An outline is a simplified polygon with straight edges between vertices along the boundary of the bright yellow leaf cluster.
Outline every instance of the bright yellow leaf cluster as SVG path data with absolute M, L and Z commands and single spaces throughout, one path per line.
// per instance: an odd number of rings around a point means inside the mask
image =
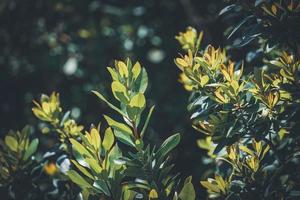
M 280 70 L 280 74 L 282 77 L 282 83 L 287 83 L 296 84 L 300 82 L 299 76 L 298 72 L 300 68 L 300 61 L 295 59 L 295 57 L 287 52 L 283 51 L 285 52 L 282 52 L 279 58 L 275 60 L 270 61 L 270 65 L 271 64 L 279 68 Z
M 184 50 L 189 51 L 187 50 L 192 50 L 193 53 L 198 47 L 199 46 L 202 39 L 203 33 L 204 32 L 200 32 L 199 35 L 198 35 L 196 30 L 192 27 L 188 27 L 185 32 L 180 32 L 179 35 L 175 36 L 176 40 L 178 40 Z
M 232 170 L 231 174 L 228 179 L 225 179 L 219 175 L 215 173 L 215 179 L 210 178 L 206 181 L 200 181 L 201 185 L 205 187 L 209 194 L 210 198 L 215 198 L 225 196 L 229 190 L 230 183 L 233 176 L 244 177 L 248 177 L 249 174 L 253 181 L 256 180 L 254 176 L 259 170 L 261 166 L 260 164 L 269 150 L 270 149 L 268 145 L 263 145 L 262 141 L 257 142 L 254 138 L 251 143 L 252 148 L 251 149 L 246 146 L 242 144 L 234 144 L 228 147 L 227 148 L 227 158 L 219 158 L 220 160 L 224 160 L 232 165 Z
M 263 114 L 266 116 L 272 117 L 274 108 L 278 105 L 280 98 L 280 94 L 281 90 L 279 90 L 278 86 L 278 82 L 275 86 L 274 82 L 277 82 L 271 78 L 275 78 L 275 76 L 271 77 L 267 75 L 266 75 L 264 71 L 261 71 L 257 73 L 258 75 L 252 79 L 252 83 L 254 87 L 250 88 L 248 91 L 252 93 L 254 97 L 264 104 L 267 108 L 266 112 Z M 282 94 L 284 94 L 283 92 L 282 90 Z M 289 98 L 288 96 L 285 97 Z M 278 78 L 277 81 L 279 80 Z
M 195 91 L 202 90 L 215 101 L 219 103 L 224 104 L 230 102 L 234 103 L 239 102 L 238 98 L 240 93 L 244 91 L 244 83 L 241 79 L 243 71 L 243 66 L 240 70 L 235 70 L 235 64 L 226 57 L 226 52 L 220 48 L 216 48 L 210 45 L 206 49 L 202 51 L 197 48 L 200 46 L 197 46 L 196 51 L 193 45 L 187 45 L 183 42 L 188 35 L 189 37 L 189 41 L 195 41 L 197 33 L 193 28 L 194 34 L 192 38 L 191 30 L 192 29 L 188 28 L 185 33 L 181 33 L 177 38 L 181 44 L 183 49 L 187 51 L 187 55 L 180 55 L 180 57 L 175 58 L 174 62 L 179 68 L 182 72 L 179 77 L 179 81 L 183 84 L 185 89 L 189 91 Z M 202 37 L 202 31 L 199 37 L 201 42 Z
M 106 129 L 103 139 L 101 137 L 99 131 L 100 127 L 96 128 L 94 127 L 82 137 L 82 141 L 81 143 L 76 140 L 72 138 L 69 139 L 72 146 L 74 155 L 76 159 L 70 161 L 76 166 L 77 170 L 71 170 L 68 173 L 68 175 L 73 182 L 77 183 L 78 179 L 85 181 L 87 183 L 96 178 L 102 178 L 106 179 L 110 176 L 114 176 L 114 171 L 120 168 L 122 166 L 116 164 L 112 165 L 111 161 L 114 156 L 116 151 L 119 151 L 117 146 L 115 144 L 115 138 L 112 130 L 110 127 Z M 80 175 L 75 171 L 78 171 L 85 175 L 85 178 Z M 81 186 L 86 187 L 89 183 Z M 76 155 L 82 155 L 79 157 Z
M 50 96 L 50 97 L 44 94 L 41 97 L 40 102 L 34 101 L 35 107 L 31 108 L 35 116 L 41 120 L 50 123 L 55 131 L 59 133 L 60 138 L 63 142 L 66 138 L 73 137 L 73 138 L 78 136 L 84 128 L 83 126 L 77 124 L 75 120 L 70 118 L 69 117 L 69 112 L 67 113 L 63 116 L 62 109 L 60 105 L 59 93 L 53 92 Z M 49 132 L 49 128 L 47 127 L 46 126 L 47 132 Z
M 127 61 L 115 61 L 115 65 L 114 68 L 108 66 L 108 71 L 109 71 L 113 80 L 111 87 L 114 97 L 122 104 L 126 107 L 126 114 L 129 119 L 133 121 L 137 120 L 139 116 L 145 107 L 146 105 L 146 100 L 144 94 L 147 87 L 147 74 L 144 68 L 143 69 L 138 61 L 133 66 L 130 59 L 125 60 Z
M 225 179 L 223 179 L 223 177 L 217 174 L 215 174 L 215 178 L 210 178 L 206 181 L 202 181 L 200 182 L 202 186 L 206 188 L 209 194 L 209 196 L 210 198 L 225 197 L 229 190 L 229 181 Z
M 77 125 L 76 121 L 72 119 L 68 119 L 64 122 L 63 127 L 63 132 L 67 134 L 69 138 L 70 137 L 73 137 L 78 135 L 84 128 L 82 125 Z
M 60 106 L 59 94 L 54 92 L 50 95 L 50 97 L 46 95 L 42 95 L 40 99 L 40 103 L 39 103 L 35 101 L 32 102 L 36 105 L 35 106 L 32 110 L 35 115 L 35 116 L 44 121 L 50 122 L 51 124 L 55 125 L 59 123 L 58 115 L 59 115 L 62 110 L 62 109 Z
M 228 162 L 232 164 L 233 170 L 232 174 L 238 174 L 244 177 L 246 177 L 247 176 L 243 173 L 247 173 L 249 170 L 252 174 L 251 173 L 251 177 L 253 177 L 253 174 L 257 172 L 260 168 L 260 164 L 263 159 L 270 148 L 268 145 L 263 145 L 263 141 L 257 141 L 253 138 L 251 144 L 252 148 L 253 149 L 251 149 L 246 146 L 242 144 L 236 144 L 232 145 L 229 147 L 227 147 L 227 152 L 229 161 Z
M 292 88 L 300 83 L 300 78 L 299 74 L 300 66 L 300 61 L 296 59 L 293 55 L 286 52 L 281 52 L 279 57 L 277 59 L 269 61 L 268 64 L 272 67 L 276 67 L 274 69 L 279 71 L 276 73 L 267 73 L 263 70 L 257 72 L 254 76 L 251 81 L 253 85 L 249 90 L 255 98 L 265 105 L 267 109 L 263 115 L 271 117 L 275 114 L 283 110 L 283 102 L 289 102 L 294 100 L 299 102 L 299 99 L 292 99 L 294 98 L 288 90 L 288 88 L 292 89 Z M 290 87 L 280 87 L 283 85 L 290 85 Z

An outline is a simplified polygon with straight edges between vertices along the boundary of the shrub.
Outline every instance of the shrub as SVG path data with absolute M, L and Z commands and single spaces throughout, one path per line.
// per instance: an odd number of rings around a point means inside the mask
M 63 170 L 61 164 L 62 160 L 55 163 L 47 162 L 44 166 L 44 171 L 48 174 L 52 176 L 56 175 L 63 179 L 67 178 L 80 188 L 79 192 L 83 199 L 95 198 L 110 199 L 195 199 L 195 193 L 190 176 L 181 184 L 179 173 L 174 173 L 172 169 L 174 165 L 170 163 L 170 152 L 177 146 L 180 141 L 180 134 L 175 134 L 166 139 L 160 146 L 154 146 L 146 142 L 144 139 L 154 106 L 151 106 L 145 119 L 141 117 L 143 112 L 146 108 L 146 99 L 144 95 L 148 84 L 148 79 L 146 70 L 137 62 L 133 65 L 128 58 L 125 62 L 116 60 L 114 68 L 108 67 L 112 80 L 111 87 L 115 99 L 119 102 L 119 106 L 115 106 L 96 90 L 92 92 L 97 96 L 122 117 L 123 122 L 115 120 L 105 114 L 104 117 L 108 125 L 105 131 L 100 130 L 100 124 L 97 126 L 91 125 L 89 131 L 83 132 L 84 127 L 78 124 L 70 117 L 69 112 L 64 113 L 60 105 L 59 95 L 54 92 L 49 96 L 43 94 L 39 102 L 34 101 L 35 106 L 32 110 L 35 116 L 48 124 L 43 130 L 44 133 L 57 133 L 57 141 L 61 143 L 59 148 L 66 156 L 64 159 L 72 163 L 72 165 Z M 34 139 L 29 145 L 28 136 L 20 141 L 15 140 L 13 136 L 8 135 L 5 140 L 7 145 L 11 151 L 15 151 L 23 146 L 21 144 L 24 139 L 25 148 L 21 149 L 23 161 L 27 161 L 37 148 L 38 139 Z M 9 171 L 5 170 L 3 173 L 3 182 L 9 184 L 8 177 L 13 183 L 13 176 L 9 176 Z M 9 167 L 14 167 L 13 163 L 2 163 Z M 68 181 L 64 183 L 71 187 L 72 183 Z M 19 131 L 16 137 L 21 137 Z M 26 133 L 27 129 L 21 132 Z M 16 159 L 20 159 L 18 155 Z
M 295 199 L 299 198 L 299 174 L 294 169 L 299 169 L 299 139 L 297 135 L 299 114 L 299 74 L 300 66 L 297 37 L 293 31 L 282 32 L 274 28 L 279 27 L 293 30 L 292 26 L 296 26 L 293 22 L 299 15 L 299 4 L 293 1 L 257 1 L 253 3 L 242 1 L 236 1 L 235 3 L 225 8 L 220 12 L 223 14 L 231 9 L 236 9 L 251 15 L 244 18 L 241 23 L 234 27 L 229 36 L 230 38 L 250 18 L 257 20 L 246 28 L 243 38 L 238 46 L 242 46 L 261 36 L 258 44 L 260 48 L 272 46 L 272 49 L 264 52 L 264 65 L 258 67 L 248 66 L 249 73 L 245 73 L 243 62 L 233 62 L 226 53 L 226 49 L 218 48 L 209 45 L 201 50 L 202 31 L 198 34 L 196 30 L 190 27 L 176 37 L 180 44 L 184 53 L 175 59 L 175 63 L 182 72 L 179 79 L 186 89 L 192 93 L 188 110 L 192 113 L 191 118 L 195 129 L 204 134 L 204 138 L 198 141 L 199 147 L 207 150 L 211 160 L 216 163 L 216 170 L 214 178 L 209 178 L 205 181 L 201 181 L 201 185 L 206 188 L 210 198 L 227 199 Z M 290 45 L 290 39 L 294 42 Z
M 299 136 L 300 70 L 299 37 L 295 28 L 299 23 L 300 4 L 294 0 L 280 1 L 258 0 L 254 2 L 237 0 L 222 10 L 220 15 L 237 16 L 243 20 L 237 25 L 230 27 L 229 39 L 241 31 L 241 37 L 236 37 L 235 43 L 224 48 L 209 45 L 203 48 L 202 41 L 204 33 L 190 27 L 175 37 L 183 51 L 173 60 L 180 70 L 179 80 L 191 95 L 187 108 L 191 115 L 192 126 L 202 134 L 197 142 L 198 146 L 207 151 L 206 162 L 214 168 L 201 172 L 202 176 L 200 184 L 208 192 L 208 199 L 299 199 L 300 194 L 299 153 Z M 148 76 L 145 68 L 138 62 L 133 63 L 129 58 L 123 61 L 116 60 L 113 67 L 106 67 L 112 79 L 111 90 L 115 100 L 111 101 L 98 91 L 91 92 L 115 112 L 117 116 L 104 115 L 105 123 L 93 124 L 88 128 L 77 123 L 71 116 L 69 111 L 65 112 L 61 106 L 59 93 L 54 92 L 49 95 L 42 94 L 39 100 L 33 102 L 32 112 L 42 122 L 40 128 L 43 136 L 31 135 L 32 130 L 28 125 L 21 131 L 10 131 L 0 143 L 0 188 L 8 194 L 2 198 L 15 199 L 127 199 L 193 200 L 197 199 L 191 176 L 186 178 L 177 173 L 172 162 L 172 152 L 180 142 L 182 136 L 178 133 L 170 136 L 160 145 L 155 145 L 147 139 L 149 133 L 148 128 L 155 107 L 146 101 L 145 93 L 148 86 Z M 260 56 L 254 59 L 261 59 L 256 66 L 250 61 L 233 61 L 230 52 L 251 43 L 250 51 L 259 52 Z M 50 151 L 43 154 L 37 149 L 41 147 L 38 137 L 55 138 L 56 143 Z M 285 33 L 278 29 L 287 29 Z

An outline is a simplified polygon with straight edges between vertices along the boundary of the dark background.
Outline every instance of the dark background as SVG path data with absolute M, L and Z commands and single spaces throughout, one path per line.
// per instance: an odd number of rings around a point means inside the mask
M 110 91 L 110 77 L 105 67 L 112 64 L 114 59 L 124 59 L 128 57 L 139 61 L 147 69 L 149 77 L 149 87 L 146 94 L 150 104 L 155 104 L 156 108 L 150 126 L 148 137 L 155 142 L 160 142 L 172 133 L 180 132 L 183 138 L 181 144 L 174 154 L 174 161 L 178 171 L 182 172 L 184 176 L 193 175 L 195 186 L 199 193 L 203 193 L 199 183 L 204 170 L 211 166 L 202 164 L 202 158 L 207 154 L 196 146 L 196 139 L 202 136 L 190 127 L 189 114 L 186 109 L 189 93 L 185 91 L 178 81 L 179 71 L 173 61 L 180 48 L 174 37 L 180 31 L 184 31 L 186 27 L 190 25 L 200 30 L 204 30 L 204 45 L 209 43 L 219 46 L 225 46 L 227 42 L 223 34 L 226 28 L 222 20 L 218 17 L 218 13 L 225 5 L 219 0 L 144 0 L 84 0 L 50 0 L 46 1 L 30 0 L 1 0 L 0 5 L 0 129 L 1 138 L 10 129 L 20 129 L 27 124 L 32 124 L 36 129 L 36 134 L 40 134 L 38 128 L 39 122 L 31 113 L 32 99 L 38 99 L 41 93 L 49 94 L 53 91 L 59 92 L 64 110 L 71 110 L 74 118 L 80 123 L 88 127 L 92 123 L 96 124 L 103 119 L 101 114 L 107 113 L 115 115 L 108 107 L 91 94 L 90 90 L 97 90 L 112 98 Z M 68 65 L 68 60 L 75 61 L 78 65 Z M 243 54 L 237 53 L 238 58 Z

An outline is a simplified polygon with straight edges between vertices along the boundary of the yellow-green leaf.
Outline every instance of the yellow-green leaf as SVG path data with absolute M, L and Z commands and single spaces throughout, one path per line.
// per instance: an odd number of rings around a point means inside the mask
M 136 94 L 135 97 L 134 95 L 130 101 L 129 106 L 133 107 L 144 108 L 146 104 L 145 96 L 141 93 Z
M 127 103 L 129 100 L 127 93 L 126 87 L 124 85 L 117 81 L 113 81 L 111 85 L 112 91 L 116 99 L 124 103 Z
M 98 164 L 98 161 L 93 158 L 88 158 L 84 160 L 89 164 L 89 165 L 91 169 L 97 173 L 101 173 L 102 169 L 102 167 L 101 167 L 99 162 Z
M 74 150 L 80 154 L 83 155 L 85 155 L 89 157 L 93 157 L 89 151 L 81 144 L 79 142 L 72 138 L 69 139 L 72 145 Z
M 102 144 L 105 150 L 108 151 L 110 150 L 113 145 L 115 140 L 114 135 L 111 128 L 107 128 L 105 132 L 105 134 Z
M 122 77 L 126 77 L 127 79 L 128 75 L 128 69 L 125 63 L 121 61 L 117 61 L 117 64 L 119 73 Z
M 191 177 L 188 177 L 185 181 L 184 185 L 181 191 L 178 196 L 181 200 L 195 200 L 196 198 L 195 190 L 193 184 L 191 182 Z
M 118 75 L 116 71 L 114 71 L 116 70 L 110 67 L 107 67 L 108 70 L 113 80 L 113 81 L 117 81 L 118 79 Z
M 137 78 L 139 75 L 141 71 L 141 66 L 139 62 L 136 62 L 132 69 L 133 79 L 137 79 Z
M 182 70 L 186 67 L 190 66 L 188 64 L 184 59 L 180 58 L 176 58 L 175 61 L 174 61 L 177 66 Z
M 78 185 L 83 188 L 91 188 L 92 186 L 82 177 L 74 170 L 71 170 L 67 172 L 68 177 L 72 180 L 70 181 L 72 181 Z
M 125 133 L 131 135 L 133 134 L 131 129 L 126 125 L 122 123 L 116 121 L 109 117 L 105 115 L 104 116 L 104 117 L 109 125 L 110 126 L 114 129 L 115 129 L 123 133 Z
M 157 199 L 158 198 L 158 194 L 156 190 L 155 189 L 151 189 L 149 193 L 149 199 Z
M 243 145 L 241 145 L 240 144 L 239 149 L 249 154 L 250 155 L 254 155 L 254 152 L 250 150 L 250 149 Z
M 221 175 L 215 174 L 215 178 L 216 182 L 220 189 L 225 195 L 226 191 L 226 183 L 223 178 L 224 177 L 219 176 Z
M 92 179 L 94 178 L 88 171 L 88 170 L 81 166 L 77 161 L 73 160 L 70 161 L 83 173 L 83 174 Z
M 219 187 L 218 189 L 218 186 L 214 184 L 209 182 L 210 181 L 200 181 L 201 185 L 208 189 L 209 190 L 216 193 L 220 193 L 221 191 Z
M 92 128 L 90 132 L 92 141 L 94 148 L 99 150 L 100 148 L 101 142 L 101 138 L 99 132 L 96 128 Z
M 18 148 L 18 144 L 17 140 L 13 137 L 9 135 L 5 137 L 5 143 L 9 148 L 10 149 L 15 152 L 16 152 Z
M 200 82 L 200 83 L 202 87 L 206 85 L 209 81 L 209 77 L 206 75 L 205 75 L 201 77 Z

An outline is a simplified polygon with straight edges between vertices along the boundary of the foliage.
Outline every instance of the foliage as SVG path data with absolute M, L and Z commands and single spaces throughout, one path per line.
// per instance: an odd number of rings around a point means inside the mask
M 266 55 L 264 68 L 255 68 L 248 73 L 244 73 L 243 63 L 232 61 L 226 54 L 226 50 L 208 45 L 205 49 L 200 49 L 202 31 L 198 34 L 195 29 L 188 27 L 185 33 L 181 33 L 176 37 L 185 53 L 174 59 L 175 63 L 182 72 L 180 76 L 180 81 L 188 91 L 192 92 L 191 101 L 188 108 L 192 113 L 193 126 L 200 132 L 206 134 L 205 138 L 198 142 L 200 147 L 207 150 L 212 162 L 216 162 L 215 180 L 210 178 L 206 181 L 201 181 L 201 185 L 207 188 L 210 198 L 227 199 L 278 199 L 283 197 L 289 199 L 297 198 L 299 189 L 299 177 L 292 169 L 299 161 L 298 155 L 299 151 L 297 144 L 299 139 L 296 135 L 299 111 L 299 98 L 298 93 L 299 87 L 298 76 L 300 68 L 297 51 L 285 51 L 278 48 Z M 268 28 L 272 34 L 275 31 Z M 273 6 L 280 6 L 276 2 Z M 257 4 L 263 6 L 267 3 Z M 294 6 L 293 1 L 290 6 Z
M 23 187 L 18 182 L 24 179 L 33 179 L 31 172 L 33 167 L 36 165 L 33 155 L 36 151 L 38 147 L 39 141 L 37 138 L 31 140 L 30 135 L 31 131 L 29 126 L 25 126 L 21 131 L 10 131 L 5 137 L 4 141 L 0 139 L 0 149 L 1 147 L 0 156 L 0 166 L 1 170 L 0 175 L 0 187 L 8 187 L 15 198 L 21 198 L 24 194 L 29 196 L 33 194 L 30 194 L 23 193 Z
M 0 4 L 0 15 L 3 22 L 10 21 L 0 28 L 0 38 L 4 41 L 0 63 L 4 70 L 0 77 L 4 81 L 0 87 L 5 89 L 0 99 L 1 121 L 1 130 L 27 122 L 31 124 L 40 121 L 32 129 L 26 126 L 22 131 L 11 131 L 0 140 L 0 191 L 2 199 L 52 199 L 154 199 L 171 200 L 215 199 L 299 199 L 299 129 L 300 78 L 299 29 L 300 9 L 299 2 L 294 0 L 259 0 L 253 1 L 227 0 L 228 5 L 221 10 L 217 18 L 215 13 L 223 5 L 222 1 L 163 0 L 157 4 L 153 1 L 111 2 L 89 0 L 83 3 L 79 1 L 23 2 L 3 0 Z M 183 112 L 184 91 L 173 87 L 177 71 L 169 69 L 173 64 L 164 57 L 175 53 L 171 35 L 185 24 L 190 24 L 204 31 L 199 32 L 192 26 L 175 36 L 183 51 L 173 60 L 180 70 L 179 81 L 190 94 L 188 109 L 191 114 L 192 127 L 203 134 L 194 135 L 186 126 L 188 120 Z M 57 90 L 49 95 L 43 95 L 33 103 L 32 114 L 26 108 L 33 97 L 42 90 L 47 92 Z M 122 56 L 142 59 L 144 65 L 152 66 L 146 70 L 139 62 L 133 62 L 129 59 L 109 61 L 112 57 Z M 112 79 L 110 83 L 100 68 L 105 63 L 109 63 L 108 71 Z M 170 131 L 185 133 L 172 135 L 162 141 Z M 104 115 L 104 123 L 98 123 L 99 113 Z M 224 32 L 223 22 L 229 27 Z M 229 40 L 223 40 L 223 31 Z M 60 100 L 59 93 L 64 95 L 64 100 Z M 95 96 L 99 98 L 100 102 L 96 105 Z M 15 112 L 19 116 L 12 119 Z
M 228 2 L 233 3 L 221 10 L 220 14 L 234 17 L 240 21 L 235 26 L 231 26 L 228 38 L 236 35 L 240 40 L 235 44 L 238 46 L 243 46 L 248 44 L 257 38 L 260 38 L 262 44 L 266 50 L 279 46 L 285 48 L 288 46 L 292 47 L 294 51 L 298 51 L 300 39 L 297 33 L 299 30 L 299 24 L 300 2 L 293 0 L 258 0 L 254 1 L 232 0 Z M 242 33 L 238 37 L 238 32 Z
M 32 110 L 35 116 L 41 120 L 50 123 L 52 127 L 59 135 L 59 137 L 62 141 L 67 138 L 76 138 L 81 132 L 84 127 L 80 125 L 76 125 L 78 124 L 74 120 L 69 117 L 70 113 L 69 111 L 63 114 L 62 112 L 62 108 L 60 107 L 60 103 L 59 94 L 54 92 L 49 96 L 43 94 L 40 99 L 40 103 L 39 103 L 35 101 L 32 102 L 36 105 L 35 106 Z M 48 127 L 44 127 L 42 131 L 44 132 L 42 133 L 47 133 L 50 131 Z
M 49 166 L 60 167 L 60 159 L 65 153 L 59 147 L 61 143 L 55 139 L 61 138 L 49 124 L 39 120 L 31 113 L 32 99 L 39 100 L 42 93 L 51 96 L 51 92 L 55 91 L 61 95 L 61 105 L 63 112 L 59 119 L 69 110 L 69 117 L 85 127 L 82 133 L 89 129 L 92 122 L 96 127 L 104 112 L 114 119 L 118 119 L 118 115 L 102 102 L 95 101 L 95 96 L 89 92 L 95 89 L 109 99 L 114 100 L 110 88 L 110 76 L 105 73 L 107 65 L 112 67 L 115 59 L 122 59 L 129 57 L 133 60 L 140 60 L 146 68 L 150 80 L 147 91 L 147 105 L 157 105 L 145 138 L 149 143 L 158 147 L 169 134 L 180 132 L 183 136 L 178 148 L 172 152 L 172 159 L 175 164 L 175 171 L 180 171 L 184 177 L 197 173 L 199 169 L 199 151 L 193 142 L 194 138 L 193 130 L 189 125 L 187 114 L 184 114 L 187 95 L 180 87 L 174 87 L 177 83 L 177 71 L 173 69 L 173 63 L 171 57 L 175 52 L 177 44 L 173 40 L 173 34 L 188 24 L 196 24 L 195 18 L 205 18 L 205 28 L 216 22 L 206 18 L 213 18 L 221 3 L 219 0 L 192 2 L 193 8 L 197 12 L 191 17 L 184 2 L 169 0 L 156 1 L 140 0 L 125 1 L 121 0 L 106 1 L 102 0 L 63 0 L 45 1 L 31 0 L 27 1 L 9 0 L 2 0 L 0 4 L 1 25 L 0 30 L 0 39 L 2 46 L 0 50 L 0 89 L 4 95 L 0 95 L 0 137 L 4 138 L 9 129 L 20 129 L 26 124 L 31 124 L 34 128 L 34 135 L 40 139 L 40 146 L 38 151 L 39 159 L 47 152 Z M 46 173 L 41 173 L 44 181 L 41 185 L 51 189 L 43 194 L 50 192 L 58 194 L 53 199 L 71 191 L 58 182 L 58 187 L 54 185 L 58 179 L 57 175 L 48 177 Z M 220 42 L 223 30 L 220 25 L 219 32 L 213 32 L 212 39 Z M 0 194 L 7 194 L 6 190 L 1 190 Z M 198 178 L 194 177 L 192 183 L 196 183 Z M 43 195 L 37 199 L 44 199 Z M 106 127 L 102 126 L 103 133 Z M 54 191 L 59 188 L 59 192 Z
M 146 99 L 144 95 L 148 84 L 148 78 L 146 70 L 137 62 L 133 65 L 129 58 L 125 62 L 121 61 L 115 61 L 115 67 L 107 67 L 112 79 L 111 87 L 113 95 L 120 105 L 116 106 L 111 103 L 99 92 L 93 91 L 96 95 L 110 107 L 123 117 L 124 122 L 120 122 L 106 115 L 104 117 L 109 127 L 105 130 L 104 134 L 100 134 L 100 123 L 97 128 L 92 125 L 89 132 L 82 133 L 83 126 L 78 126 L 74 120 L 70 118 L 68 112 L 63 115 L 58 94 L 53 92 L 51 96 L 42 95 L 40 102 L 34 101 L 35 107 L 32 109 L 34 114 L 41 120 L 48 122 L 52 129 L 58 133 L 63 148 L 73 164 L 73 169 L 69 169 L 66 173 L 70 180 L 81 188 L 84 199 L 88 199 L 91 196 L 99 196 L 106 199 L 136 199 L 137 197 L 145 199 L 195 199 L 195 195 L 190 196 L 185 193 L 195 192 L 190 178 L 186 180 L 181 192 L 178 191 L 180 184 L 180 179 L 179 174 L 172 175 L 173 164 L 169 164 L 169 158 L 170 151 L 176 147 L 180 141 L 180 135 L 176 134 L 171 136 L 163 142 L 161 146 L 157 147 L 145 143 L 144 138 L 151 115 L 154 109 L 154 105 L 149 109 L 148 114 L 142 126 L 141 124 L 143 111 L 146 107 Z M 51 175 L 57 171 L 48 165 L 46 171 Z M 71 120 L 73 122 L 71 127 L 69 126 Z

